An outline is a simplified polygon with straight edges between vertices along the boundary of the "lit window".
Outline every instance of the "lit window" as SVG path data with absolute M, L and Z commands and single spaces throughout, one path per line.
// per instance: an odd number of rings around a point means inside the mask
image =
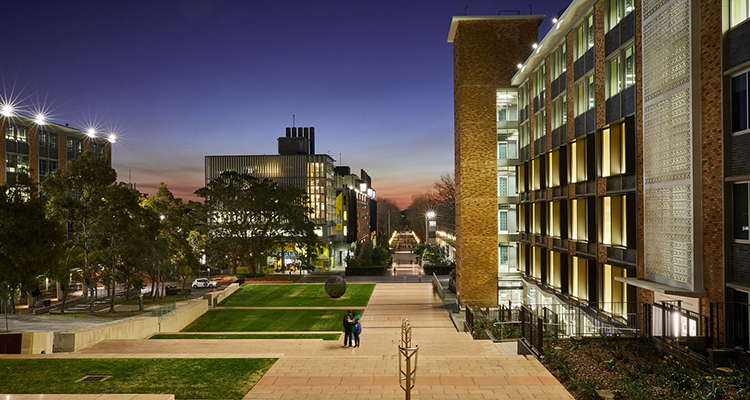
M 609 78 L 607 94 L 609 98 L 610 97 L 617 94 L 621 91 L 621 82 L 620 59 L 618 55 L 609 61 L 608 66 L 608 72 Z
M 593 15 L 589 15 L 585 22 L 578 27 L 577 34 L 576 59 L 578 59 L 584 55 L 589 49 L 594 47 L 594 35 L 595 31 L 594 26 L 594 19 Z
M 636 76 L 635 67 L 634 47 L 629 47 L 625 52 L 625 88 L 632 87 L 635 83 Z
M 738 25 L 750 17 L 750 0 L 731 0 L 730 9 L 730 27 L 732 28 Z
M 631 13 L 634 9 L 634 0 L 607 0 L 606 26 L 606 30 L 608 31 L 616 26 L 622 19 L 622 18 Z

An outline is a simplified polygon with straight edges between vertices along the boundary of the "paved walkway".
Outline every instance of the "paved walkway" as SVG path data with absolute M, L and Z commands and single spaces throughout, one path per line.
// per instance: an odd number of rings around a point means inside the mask
M 413 327 L 413 343 L 420 346 L 417 377 L 412 399 L 573 399 L 546 369 L 533 357 L 506 355 L 501 346 L 488 341 L 474 341 L 469 334 L 456 331 L 439 298 L 433 295 L 431 283 L 380 283 L 376 288 L 363 316 L 362 347 L 354 349 L 343 348 L 341 341 L 286 339 L 265 340 L 249 339 L 227 340 L 214 339 L 194 340 L 179 339 L 151 340 L 108 340 L 76 353 L 60 353 L 30 356 L 4 355 L 0 358 L 61 357 L 90 358 L 128 358 L 199 357 L 204 358 L 271 357 L 280 359 L 247 395 L 245 399 L 276 399 L 280 398 L 303 399 L 403 399 L 405 393 L 399 388 L 397 346 L 400 339 L 401 318 L 409 318 Z

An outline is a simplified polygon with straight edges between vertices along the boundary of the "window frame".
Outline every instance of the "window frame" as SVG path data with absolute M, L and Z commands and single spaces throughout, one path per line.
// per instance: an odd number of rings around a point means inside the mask
M 731 219 L 732 225 L 731 232 L 732 230 L 732 241 L 738 243 L 750 243 L 750 230 L 748 233 L 748 239 L 736 238 L 735 225 L 735 187 L 741 185 L 747 185 L 748 197 L 748 227 L 750 227 L 750 181 L 740 181 L 732 183 L 732 215 Z
M 740 136 L 744 134 L 750 133 L 750 68 L 731 75 L 729 79 L 729 103 L 730 101 L 729 110 L 730 117 L 729 124 L 729 129 L 733 137 L 734 136 Z M 742 76 L 745 77 L 745 121 L 746 126 L 745 129 L 734 131 L 733 121 L 734 113 L 734 96 L 733 92 L 734 88 L 734 80 Z
M 729 29 L 732 29 L 750 19 L 750 0 L 729 0 Z M 740 19 L 736 22 L 735 19 L 734 11 L 736 3 L 744 4 L 745 8 L 739 17 Z

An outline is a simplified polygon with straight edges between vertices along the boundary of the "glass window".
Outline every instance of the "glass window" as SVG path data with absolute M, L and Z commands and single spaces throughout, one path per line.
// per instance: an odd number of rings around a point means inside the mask
M 625 50 L 625 89 L 633 85 L 634 85 L 636 77 L 635 74 L 635 59 L 634 54 L 635 50 L 633 46 Z
M 732 78 L 732 90 L 731 107 L 732 113 L 732 132 L 740 132 L 748 129 L 748 102 L 747 73 L 742 73 L 744 74 Z
M 750 224 L 748 212 L 750 201 L 750 197 L 748 192 L 750 183 L 745 183 L 735 184 L 733 190 L 733 223 L 734 239 L 749 240 L 750 238 Z
M 595 33 L 594 24 L 594 19 L 593 14 L 588 17 L 588 24 L 587 28 L 588 32 L 588 41 L 587 48 L 593 48 L 594 46 L 594 31 Z
M 618 24 L 621 18 L 620 0 L 609 0 L 608 8 L 609 8 L 607 16 L 608 16 L 607 21 L 608 30 L 612 28 Z
M 46 133 L 42 132 L 39 132 L 39 145 L 43 147 L 46 147 L 47 143 L 47 137 Z
M 15 140 L 15 126 L 9 122 L 6 121 L 5 126 L 5 138 L 9 140 Z
M 731 0 L 730 9 L 730 27 L 734 27 L 738 25 L 750 17 L 750 0 Z
M 21 126 L 16 126 L 16 140 L 19 142 L 27 142 L 27 130 L 25 127 Z
M 535 133 L 534 139 L 538 139 L 542 137 L 546 134 L 546 110 L 543 110 L 535 115 L 535 125 L 534 129 Z
M 576 59 L 582 57 L 585 53 L 587 49 L 585 40 L 585 25 L 582 24 L 578 29 L 577 34 L 577 38 Z
M 593 14 L 588 16 L 583 24 L 578 27 L 577 34 L 576 59 L 582 57 L 590 48 L 594 47 L 594 35 L 595 31 L 594 26 L 594 19 Z
M 576 116 L 583 114 L 587 110 L 587 106 L 586 87 L 586 83 L 582 83 L 577 85 L 576 92 Z
M 594 94 L 595 96 L 594 81 L 594 77 L 592 74 L 588 79 L 588 86 L 587 90 L 588 100 L 588 109 L 593 109 L 595 106 L 595 99 Z
M 57 148 L 58 135 L 54 133 L 50 133 L 48 139 L 48 143 L 50 148 Z
M 621 82 L 620 78 L 621 74 L 620 69 L 620 62 L 619 55 L 610 60 L 608 66 L 608 74 L 609 76 L 608 89 L 607 93 L 609 97 L 619 93 L 621 89 Z

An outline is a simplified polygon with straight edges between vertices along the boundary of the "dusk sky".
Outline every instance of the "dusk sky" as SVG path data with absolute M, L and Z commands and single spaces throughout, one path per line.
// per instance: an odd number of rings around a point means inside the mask
M 5 94 L 15 86 L 26 106 L 46 105 L 52 121 L 82 128 L 92 121 L 118 130 L 121 140 L 114 146 L 113 159 L 121 181 L 128 181 L 128 169 L 140 191 L 151 192 L 163 181 L 179 196 L 189 200 L 204 181 L 204 156 L 226 154 L 276 154 L 277 140 L 296 113 L 298 126 L 315 126 L 318 153 L 326 153 L 358 172 L 361 167 L 371 175 L 379 197 L 392 198 L 405 208 L 412 194 L 427 190 L 441 174 L 453 172 L 453 48 L 446 41 L 452 15 L 463 15 L 464 5 L 468 5 L 467 15 L 496 15 L 499 9 L 518 9 L 528 15 L 528 4 L 508 1 L 223 1 L 213 0 L 151 1 L 19 1 L 4 2 L 3 54 L 0 66 Z M 534 13 L 554 16 L 568 5 L 568 0 L 533 1 Z M 545 32 L 551 23 L 548 19 L 541 27 Z

